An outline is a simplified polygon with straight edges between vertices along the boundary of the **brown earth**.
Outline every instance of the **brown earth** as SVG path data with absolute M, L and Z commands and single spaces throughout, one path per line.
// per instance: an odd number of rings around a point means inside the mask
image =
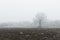
M 0 29 L 0 40 L 60 40 L 60 29 L 56 28 L 56 29 L 51 28 L 53 29 L 45 29 L 33 28 L 27 28 L 29 29 L 25 28 L 5 28 L 3 29 L 4 28 Z

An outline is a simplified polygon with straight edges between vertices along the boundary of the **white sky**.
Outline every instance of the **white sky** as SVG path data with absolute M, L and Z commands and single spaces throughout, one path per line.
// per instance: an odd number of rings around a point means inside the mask
M 46 13 L 48 19 L 53 20 L 57 20 L 55 19 L 60 20 L 60 0 L 0 0 L 0 22 L 12 22 L 25 21 L 25 20 L 28 21 L 32 20 L 35 15 L 37 12 L 41 12 Z

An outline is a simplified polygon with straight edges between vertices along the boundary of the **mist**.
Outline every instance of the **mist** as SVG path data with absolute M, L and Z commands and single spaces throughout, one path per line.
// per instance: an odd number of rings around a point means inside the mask
M 9 27 L 15 28 L 13 27 L 18 27 L 22 28 L 20 27 L 25 28 L 31 28 L 38 27 L 39 26 L 37 22 L 35 25 L 35 20 L 34 22 L 36 14 L 40 13 L 44 13 L 46 16 L 45 24 L 44 22 L 43 25 L 44 23 L 43 28 L 50 28 L 50 27 L 55 28 L 59 28 L 60 24 L 59 26 L 60 22 L 60 1 L 58 0 L 28 0 L 30 1 L 26 0 L 8 0 L 10 1 L 6 0 L 0 0 L 0 26 L 4 28 L 6 27 L 11 28 Z M 44 27 L 44 26 L 45 26 L 46 27 Z

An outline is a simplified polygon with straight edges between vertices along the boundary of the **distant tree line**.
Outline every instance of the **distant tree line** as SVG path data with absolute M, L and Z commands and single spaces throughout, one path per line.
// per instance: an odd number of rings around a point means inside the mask
M 16 23 L 11 23 L 13 22 L 9 23 L 2 23 L 0 24 L 0 28 L 5 28 L 6 27 L 10 28 L 13 27 L 11 28 L 16 27 L 23 27 L 32 28 L 36 28 L 34 27 L 39 28 L 59 28 L 60 26 L 60 20 L 50 21 L 48 20 L 46 15 L 44 14 L 46 13 L 37 13 L 33 19 L 32 21 L 34 22 L 25 21 Z

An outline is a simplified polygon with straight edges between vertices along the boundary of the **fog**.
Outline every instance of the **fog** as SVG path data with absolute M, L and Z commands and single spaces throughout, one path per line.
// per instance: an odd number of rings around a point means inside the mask
M 35 15 L 39 12 L 40 13 L 44 13 L 47 17 L 45 18 L 47 18 L 46 22 L 48 20 L 49 23 L 45 23 L 45 26 L 49 24 L 50 27 L 50 24 L 53 20 L 53 24 L 55 25 L 54 22 L 58 20 L 59 21 L 60 21 L 60 0 L 0 0 L 0 26 L 2 24 L 6 25 L 5 24 L 9 25 L 7 24 L 11 25 L 8 27 L 18 27 L 16 26 L 21 27 L 23 26 L 21 25 L 25 25 L 26 28 L 28 26 L 28 27 L 32 27 L 33 24 L 34 26 L 33 27 L 37 25 L 34 25 L 33 20 L 34 22 Z M 13 25 L 14 24 L 14 26 L 10 26 Z M 53 26 L 53 27 L 57 27 L 55 26 Z M 25 23 L 26 23 L 27 24 L 25 24 Z M 18 25 L 15 25 L 16 24 Z M 60 23 L 59 23 L 59 24 L 60 24 Z M 26 26 L 26 25 L 27 25 L 27 26 Z

